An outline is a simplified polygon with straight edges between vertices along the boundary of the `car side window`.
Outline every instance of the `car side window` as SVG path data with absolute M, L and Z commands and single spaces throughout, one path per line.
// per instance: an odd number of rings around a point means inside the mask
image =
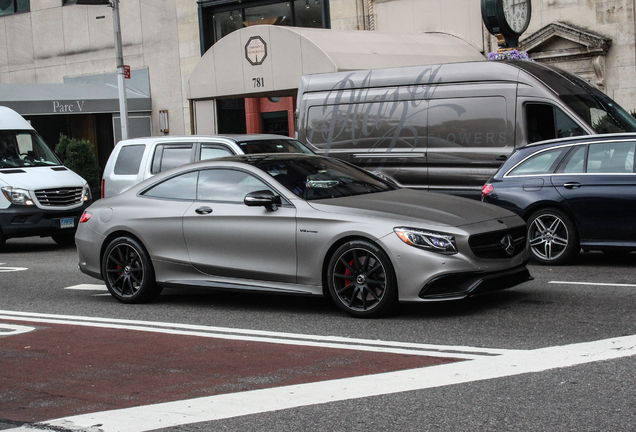
M 584 173 L 585 162 L 585 158 L 587 146 L 585 145 L 580 145 L 571 150 L 565 158 L 559 167 L 557 171 L 559 173 L 573 174 L 578 173 Z
M 192 161 L 193 143 L 179 143 L 177 144 L 173 143 L 160 144 L 156 146 L 151 169 L 151 173 L 154 174 L 165 171 L 169 169 L 189 163 Z
M 548 174 L 553 173 L 562 155 L 569 149 L 565 148 L 559 148 L 541 152 L 532 156 L 524 161 L 507 174 L 510 176 L 519 175 L 529 175 Z
M 531 103 L 525 104 L 525 109 L 527 132 L 527 141 L 531 143 L 546 140 L 565 137 L 584 135 L 585 131 L 580 126 L 558 107 L 549 104 Z
M 609 143 L 590 144 L 587 167 L 587 173 L 609 173 L 620 174 L 633 173 L 635 142 L 611 142 Z
M 224 169 L 201 170 L 198 182 L 197 195 L 197 200 L 208 201 L 216 201 L 234 203 L 243 203 L 245 197 L 248 193 L 263 190 L 271 190 L 269 186 L 256 177 L 247 172 L 236 170 Z
M 134 175 L 138 174 L 141 162 L 146 146 L 144 145 L 128 145 L 121 148 L 116 161 L 114 169 L 114 174 L 119 175 Z
M 168 179 L 143 192 L 143 196 L 166 199 L 183 200 L 194 200 L 196 197 L 196 192 L 198 173 L 195 171 L 176 176 Z
M 216 145 L 202 144 L 200 152 L 200 160 L 205 160 L 234 155 L 227 147 Z

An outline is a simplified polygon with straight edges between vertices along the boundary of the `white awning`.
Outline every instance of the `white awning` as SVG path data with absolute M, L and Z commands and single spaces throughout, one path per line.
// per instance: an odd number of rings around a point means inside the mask
M 194 100 L 229 97 L 251 97 L 295 95 L 300 79 L 304 75 L 332 72 L 485 60 L 483 54 L 476 48 L 460 38 L 444 33 L 393 34 L 370 31 L 345 31 L 264 25 L 258 25 L 233 32 L 221 39 L 206 52 L 190 75 L 187 90 L 189 99 Z

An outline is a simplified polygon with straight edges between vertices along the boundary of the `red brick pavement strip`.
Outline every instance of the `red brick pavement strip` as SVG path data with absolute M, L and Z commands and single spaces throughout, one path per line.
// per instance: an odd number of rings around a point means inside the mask
M 269 343 L 232 340 L 128 330 L 21 322 L 38 328 L 32 332 L 0 338 L 0 419 L 19 422 L 34 422 L 80 414 L 207 396 L 416 368 L 454 362 L 458 359 Z

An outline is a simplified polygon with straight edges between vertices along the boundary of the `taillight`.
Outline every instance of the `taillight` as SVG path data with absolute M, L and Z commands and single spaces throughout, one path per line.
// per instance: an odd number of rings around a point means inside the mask
M 489 184 L 485 184 L 482 188 L 482 197 L 488 195 L 494 191 L 494 189 L 493 185 Z
M 85 223 L 89 221 L 92 216 L 92 213 L 87 211 L 84 211 L 79 221 L 79 223 Z
M 102 179 L 101 190 L 101 198 L 104 198 L 105 196 L 105 179 Z

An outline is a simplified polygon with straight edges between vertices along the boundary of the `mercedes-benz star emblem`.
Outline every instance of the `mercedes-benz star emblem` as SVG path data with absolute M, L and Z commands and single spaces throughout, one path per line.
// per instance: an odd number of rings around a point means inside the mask
M 515 249 L 514 240 L 512 236 L 513 235 L 508 234 L 504 236 L 500 242 L 505 252 L 508 256 L 512 256 L 514 253 Z

